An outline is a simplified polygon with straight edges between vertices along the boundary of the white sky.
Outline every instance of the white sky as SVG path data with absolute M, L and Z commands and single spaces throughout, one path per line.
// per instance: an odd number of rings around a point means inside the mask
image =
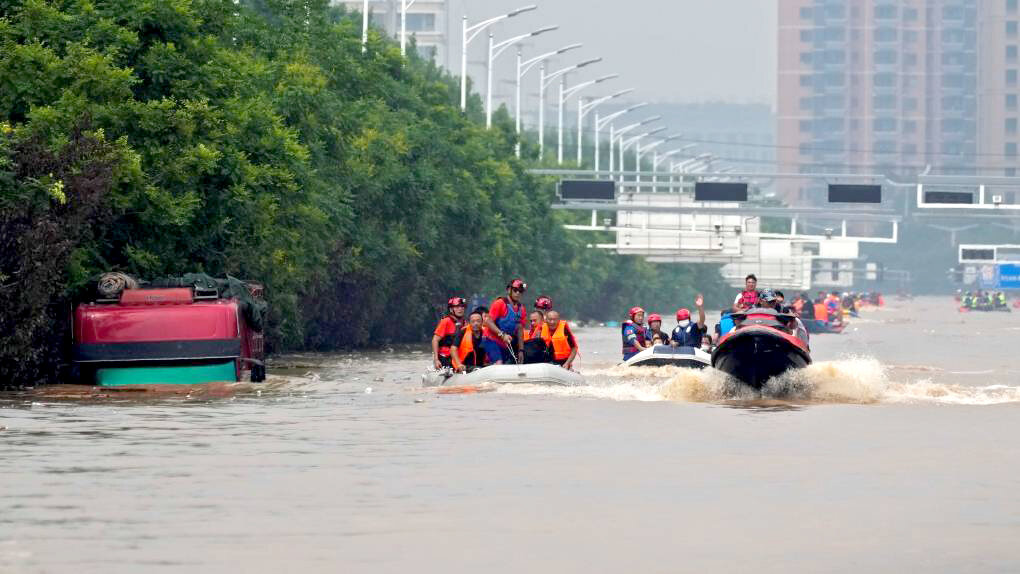
M 554 0 L 451 0 L 451 70 L 459 74 L 460 16 L 466 9 L 470 21 L 477 21 L 529 4 L 538 4 L 538 10 L 502 22 L 492 27 L 496 41 L 555 23 L 560 29 L 535 38 L 532 45 L 525 46 L 525 57 L 573 43 L 584 43 L 584 48 L 564 56 L 558 67 L 584 59 L 602 56 L 603 62 L 587 69 L 583 77 L 569 78 L 569 83 L 617 72 L 621 77 L 605 87 L 605 91 L 636 87 L 634 98 L 659 102 L 682 102 L 724 101 L 739 103 L 766 103 L 773 106 L 775 99 L 777 0 L 630 0 L 626 1 Z M 513 89 L 507 84 L 514 74 L 515 51 L 511 49 L 504 54 L 495 68 L 497 81 L 495 93 L 509 94 Z M 479 83 L 484 82 L 485 34 L 469 46 L 469 73 Z

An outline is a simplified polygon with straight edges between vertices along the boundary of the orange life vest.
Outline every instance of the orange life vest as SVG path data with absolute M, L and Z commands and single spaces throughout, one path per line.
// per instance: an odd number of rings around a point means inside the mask
M 452 362 L 455 368 L 459 368 L 467 358 L 471 354 L 475 352 L 472 329 L 470 325 L 468 325 L 463 328 L 464 334 L 456 353 L 451 353 Z
M 571 353 L 571 349 L 566 332 L 567 321 L 560 320 L 555 332 L 551 333 L 547 324 L 543 322 L 541 336 L 544 341 L 545 339 L 546 344 L 552 347 L 554 359 L 558 361 L 567 359 Z
M 815 303 L 814 306 L 815 315 L 815 319 L 825 321 L 829 315 L 829 311 L 823 303 Z

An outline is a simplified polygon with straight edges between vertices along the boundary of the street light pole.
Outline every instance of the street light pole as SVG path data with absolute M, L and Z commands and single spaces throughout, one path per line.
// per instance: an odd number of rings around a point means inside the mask
M 560 77 L 569 72 L 601 61 L 603 58 L 595 58 L 570 66 L 566 67 L 550 74 L 545 74 L 545 64 L 543 63 L 541 67 L 540 92 L 539 100 L 540 112 L 539 157 L 540 160 L 544 158 L 544 119 L 545 97 L 545 91 L 552 81 Z
M 517 52 L 517 71 L 515 83 L 516 98 L 515 113 L 515 120 L 516 132 L 520 137 L 521 129 L 522 116 L 521 91 L 521 83 L 523 78 L 535 65 L 542 64 L 543 78 L 540 83 L 544 83 L 544 61 L 551 57 L 561 54 L 574 49 L 580 48 L 582 44 L 578 43 L 563 47 L 557 50 L 548 52 L 522 62 L 522 54 L 519 48 Z M 521 150 L 519 140 L 516 146 L 517 157 L 520 157 Z M 540 119 L 544 119 L 544 113 L 540 104 Z M 540 93 L 544 93 L 544 90 L 540 89 Z
M 406 18 L 408 9 L 417 1 L 415 0 L 401 0 L 401 37 L 400 41 L 401 49 L 401 56 L 406 57 L 407 32 L 406 34 Z
M 493 45 L 493 34 L 489 32 L 489 44 L 487 66 L 487 84 L 486 107 L 486 127 L 491 129 L 492 105 L 492 99 L 493 67 L 494 61 L 507 49 L 512 45 L 517 43 L 527 38 L 536 36 L 540 34 L 558 29 L 558 26 L 547 26 L 529 33 L 518 35 Z M 518 51 L 518 62 L 520 54 Z
M 499 21 L 516 16 L 522 13 L 532 11 L 537 9 L 537 5 L 530 5 L 515 10 L 502 15 L 487 19 L 473 25 L 469 26 L 467 14 L 462 17 L 462 42 L 460 86 L 461 90 L 461 110 L 466 111 L 467 95 L 466 75 L 467 61 L 467 47 L 485 28 Z
M 610 125 L 609 151 L 610 163 L 609 170 L 613 172 L 614 155 L 613 157 L 614 126 L 611 122 L 621 116 L 648 105 L 646 101 L 615 112 L 604 118 L 599 118 L 597 113 L 594 127 L 595 151 L 595 169 L 597 172 L 600 168 L 600 147 L 598 143 L 599 135 L 601 130 L 606 124 Z
M 611 74 L 596 79 L 581 83 L 568 89 L 566 87 L 566 76 L 561 78 L 559 105 L 558 145 L 558 161 L 561 165 L 563 161 L 563 133 L 564 129 L 563 118 L 563 114 L 566 101 L 574 94 L 586 88 L 618 77 L 618 74 Z
M 663 126 L 647 132 L 634 136 L 628 140 L 623 140 L 621 137 L 620 152 L 620 156 L 621 172 L 624 168 L 624 152 L 632 145 L 636 145 L 636 157 L 637 163 L 635 167 L 635 172 L 640 172 L 640 140 L 645 137 L 665 131 L 666 127 Z M 639 175 L 636 175 L 636 181 L 639 181 Z
M 366 53 L 367 49 L 368 30 L 369 16 L 369 0 L 363 0 L 362 21 L 362 53 Z
M 626 126 L 615 132 L 615 137 L 612 132 L 609 144 L 610 164 L 610 171 L 614 171 L 613 163 L 614 151 L 614 143 L 616 139 L 619 139 L 622 148 L 624 142 L 623 135 L 636 128 L 661 119 L 660 114 Z M 619 170 L 622 171 L 624 167 L 623 152 L 621 149 L 619 163 Z M 643 107 L 644 103 L 632 108 Z M 602 121 L 608 121 L 608 118 Z M 622 174 L 620 179 L 622 182 Z M 622 112 L 616 112 L 619 114 Z
M 578 109 L 577 163 L 580 167 L 582 160 L 583 121 L 587 114 L 597 109 L 598 106 L 605 102 L 627 94 L 633 92 L 633 88 L 622 90 L 613 94 L 592 100 L 586 104 L 581 100 Z M 596 126 L 595 130 L 596 154 L 598 153 L 597 149 L 598 133 L 598 115 L 596 110 L 595 122 Z M 598 161 L 596 155 L 596 163 Z

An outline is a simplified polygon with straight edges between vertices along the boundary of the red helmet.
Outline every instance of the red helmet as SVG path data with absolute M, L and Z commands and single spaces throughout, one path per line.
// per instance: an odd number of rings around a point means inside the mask
M 632 318 L 639 313 L 644 313 L 644 309 L 640 307 L 632 307 L 629 312 L 629 316 Z
M 649 323 L 657 321 L 661 323 L 662 319 L 661 315 L 654 313 L 653 313 L 649 315 L 647 319 Z
M 676 320 L 689 320 L 691 316 L 689 309 L 679 309 L 676 314 Z
M 507 289 L 516 289 L 523 293 L 527 290 L 527 284 L 523 280 L 519 279 L 514 279 L 507 284 Z
M 448 301 L 448 307 L 466 306 L 466 301 L 463 297 L 459 297 L 455 296 L 456 297 L 451 297 Z
M 551 309 L 553 305 L 551 298 L 544 296 L 539 296 L 535 301 L 535 308 L 537 309 L 546 311 Z

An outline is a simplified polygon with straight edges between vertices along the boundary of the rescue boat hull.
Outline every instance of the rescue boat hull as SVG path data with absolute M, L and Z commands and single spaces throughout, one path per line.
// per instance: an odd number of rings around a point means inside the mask
M 686 368 L 703 369 L 711 365 L 711 354 L 693 347 L 674 347 L 667 345 L 656 345 L 651 348 L 644 350 L 623 362 L 623 366 L 634 367 L 658 367 L 667 365 Z
M 453 373 L 449 370 L 429 371 L 422 375 L 423 386 L 463 386 L 489 384 L 538 384 L 568 386 L 579 386 L 585 384 L 585 379 L 581 374 L 553 364 L 536 363 L 519 365 L 492 365 L 467 373 Z

